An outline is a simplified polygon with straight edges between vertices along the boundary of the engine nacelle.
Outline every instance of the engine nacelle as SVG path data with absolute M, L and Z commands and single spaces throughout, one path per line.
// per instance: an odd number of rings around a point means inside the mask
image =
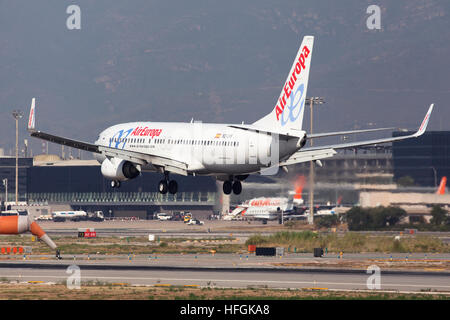
M 128 180 L 133 179 L 139 176 L 141 172 L 140 166 L 137 166 L 129 161 L 117 158 L 110 159 L 106 159 L 102 162 L 101 169 L 103 176 L 109 179 L 119 181 L 124 181 Z

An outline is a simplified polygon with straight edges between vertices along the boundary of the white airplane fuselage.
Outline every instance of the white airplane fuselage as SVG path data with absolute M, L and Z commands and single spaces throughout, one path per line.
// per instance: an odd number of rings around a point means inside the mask
M 270 198 L 263 197 L 259 198 L 255 198 L 251 199 L 240 205 L 234 210 L 229 214 L 225 220 L 229 220 L 238 215 L 247 218 L 252 219 L 271 220 L 278 219 L 281 212 L 293 210 L 295 205 L 299 205 L 303 204 L 303 199 L 294 199 L 290 202 L 288 197 L 284 197 Z
M 273 135 L 233 128 L 225 124 L 187 123 L 165 122 L 131 122 L 112 126 L 101 132 L 95 144 L 102 146 L 109 147 L 162 157 L 187 164 L 187 171 L 192 174 L 199 175 L 206 175 L 247 174 L 256 172 L 275 164 L 280 160 L 285 159 L 298 150 L 297 144 L 299 139 L 295 137 L 291 139 L 274 141 Z M 146 165 L 140 168 L 145 171 L 156 171 L 155 167 Z M 96 159 L 101 163 L 106 159 L 99 154 Z
M 288 198 L 256 198 L 249 201 L 249 205 L 247 209 L 244 214 L 244 217 L 256 219 L 261 219 L 272 220 L 277 219 L 282 211 L 292 210 L 293 206 L 292 203 L 289 203 Z

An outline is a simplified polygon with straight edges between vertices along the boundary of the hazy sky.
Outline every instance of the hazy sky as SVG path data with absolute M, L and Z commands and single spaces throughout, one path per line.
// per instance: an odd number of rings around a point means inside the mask
M 11 115 L 13 109 L 23 109 L 26 119 L 32 96 L 37 98 L 37 124 L 39 128 L 56 134 L 92 142 L 100 131 L 115 123 L 139 120 L 160 121 L 189 121 L 193 118 L 207 122 L 250 123 L 271 112 L 304 35 L 315 35 L 308 95 L 325 97 L 326 104 L 315 111 L 315 132 L 378 126 L 398 126 L 413 129 L 418 126 L 430 102 L 437 104 L 429 126 L 433 130 L 450 130 L 449 119 L 450 77 L 450 1 L 444 0 L 376 1 L 381 9 L 381 29 L 369 30 L 366 23 L 370 15 L 366 11 L 373 1 L 350 0 L 344 1 L 147 1 L 31 1 L 3 0 L 0 4 L 0 146 L 8 152 L 14 146 L 14 122 Z M 81 30 L 67 29 L 67 7 L 74 4 L 81 9 Z M 41 153 L 40 141 L 32 138 L 33 154 Z M 21 122 L 20 139 L 26 138 L 25 119 Z M 51 151 L 59 151 L 61 147 L 51 147 Z M 310 119 L 308 110 L 304 119 Z

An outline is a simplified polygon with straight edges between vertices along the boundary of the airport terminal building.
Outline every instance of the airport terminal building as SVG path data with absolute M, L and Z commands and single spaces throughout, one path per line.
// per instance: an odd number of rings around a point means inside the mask
M 445 176 L 450 177 L 450 131 L 431 131 L 418 138 L 399 141 L 393 143 L 392 155 L 394 172 L 394 178 L 396 181 L 404 177 L 408 177 L 412 178 L 413 183 L 420 186 L 431 186 L 436 187 L 439 183 L 441 177 Z M 398 136 L 412 134 L 412 132 L 394 132 L 392 136 Z
M 20 158 L 19 165 L 19 201 L 26 201 L 31 205 L 38 204 L 61 208 L 69 206 L 73 209 L 91 211 L 102 210 L 106 217 L 138 217 L 142 219 L 152 219 L 154 212 L 169 211 L 189 211 L 205 216 L 212 214 L 218 210 L 215 205 L 219 202 L 216 183 L 212 177 L 177 177 L 179 184 L 179 191 L 176 195 L 168 194 L 162 195 L 156 190 L 157 183 L 161 178 L 161 174 L 145 172 L 139 177 L 122 184 L 120 188 L 112 189 L 108 180 L 102 176 L 98 162 L 94 160 L 57 160 L 59 157 L 54 157 L 48 161 L 33 161 L 33 158 Z M 14 201 L 15 179 L 15 157 L 10 157 L 0 158 L 0 178 L 8 178 L 8 201 Z M 1 199 L 5 198 L 5 189 L 3 185 Z

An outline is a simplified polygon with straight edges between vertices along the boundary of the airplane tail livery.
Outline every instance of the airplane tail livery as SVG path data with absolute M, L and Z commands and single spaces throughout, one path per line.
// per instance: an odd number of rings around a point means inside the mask
M 308 82 L 313 46 L 314 40 L 314 36 L 305 36 L 302 42 L 287 78 L 281 91 L 280 95 L 272 112 L 254 123 L 253 125 L 262 127 L 266 129 L 273 129 L 278 132 L 293 130 L 301 130 L 302 126 Z
M 304 176 L 300 176 L 295 183 L 295 193 L 293 197 L 293 202 L 297 204 L 303 204 L 302 193 L 305 183 L 305 178 Z
M 444 176 L 441 179 L 441 181 L 438 189 L 436 193 L 437 194 L 441 195 L 445 194 L 445 193 L 447 178 L 448 177 Z

